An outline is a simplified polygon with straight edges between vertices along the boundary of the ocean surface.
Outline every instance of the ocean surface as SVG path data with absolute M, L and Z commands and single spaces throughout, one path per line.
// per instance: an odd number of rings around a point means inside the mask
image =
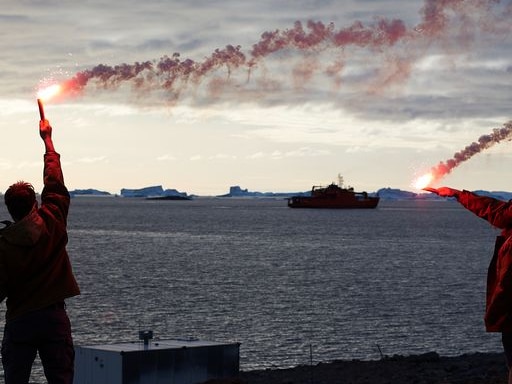
M 153 329 L 154 339 L 195 338 L 203 340 L 240 343 L 241 370 L 290 366 L 344 359 L 379 359 L 381 355 L 416 354 L 434 351 L 448 356 L 474 352 L 496 352 L 501 350 L 500 335 L 485 333 L 483 321 L 486 272 L 498 231 L 453 201 L 381 201 L 376 210 L 339 210 L 289 209 L 283 199 L 200 198 L 190 201 L 157 201 L 112 197 L 78 197 L 73 199 L 69 219 L 69 252 L 82 295 L 67 301 L 76 345 L 87 345 L 138 341 L 138 330 Z M 35 366 L 33 382 L 40 380 L 40 369 Z

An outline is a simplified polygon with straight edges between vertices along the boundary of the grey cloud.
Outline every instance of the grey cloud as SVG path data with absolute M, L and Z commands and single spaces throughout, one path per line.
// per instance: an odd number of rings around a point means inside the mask
M 24 15 L 15 14 L 13 15 L 4 14 L 0 14 L 0 22 L 5 25 L 5 24 L 9 25 L 10 23 L 14 23 L 25 22 L 29 21 L 29 18 Z
M 170 39 L 164 38 L 153 38 L 144 41 L 137 45 L 136 49 L 142 51 L 154 51 L 169 52 L 175 44 Z

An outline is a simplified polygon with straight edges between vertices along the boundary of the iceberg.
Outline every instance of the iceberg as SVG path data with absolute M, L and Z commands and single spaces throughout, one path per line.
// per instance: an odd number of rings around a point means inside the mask
M 158 185 L 159 186 L 151 186 L 138 189 L 131 189 L 125 188 L 121 189 L 121 196 L 131 198 L 158 198 L 173 197 L 188 198 L 187 192 L 180 192 L 175 189 L 168 189 L 164 190 L 162 186 Z

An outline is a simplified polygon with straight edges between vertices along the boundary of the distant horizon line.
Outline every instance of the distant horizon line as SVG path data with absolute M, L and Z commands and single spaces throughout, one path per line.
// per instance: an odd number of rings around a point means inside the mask
M 183 192 L 173 188 L 169 188 L 163 189 L 162 185 L 154 185 L 138 188 L 124 188 L 119 189 L 119 192 L 111 192 L 94 188 L 78 188 L 71 190 L 69 190 L 70 194 L 89 191 L 94 191 L 106 195 L 122 195 L 122 190 L 135 191 L 141 191 L 153 188 L 162 187 L 163 192 L 170 191 L 175 191 L 181 194 L 189 194 L 187 191 Z M 243 188 L 238 185 L 233 185 L 228 188 L 228 192 L 219 194 L 203 194 L 191 193 L 190 196 L 214 196 L 229 195 L 232 188 L 239 188 L 242 194 L 264 194 L 285 195 L 289 195 L 303 193 L 307 193 L 311 191 L 311 189 L 303 191 L 292 191 L 284 192 L 247 190 L 249 188 Z M 433 192 L 423 191 L 416 191 L 390 187 L 383 187 L 371 192 L 367 192 L 370 194 L 375 194 L 387 191 L 391 192 L 394 191 L 398 193 L 408 193 L 418 195 L 429 195 Z M 471 191 L 477 193 L 477 192 L 497 194 L 500 193 L 512 194 L 512 192 L 504 190 L 492 190 L 479 189 Z

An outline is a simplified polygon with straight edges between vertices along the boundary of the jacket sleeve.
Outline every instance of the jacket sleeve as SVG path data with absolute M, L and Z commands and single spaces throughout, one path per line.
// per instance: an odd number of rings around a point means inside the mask
M 41 196 L 41 202 L 42 206 L 52 213 L 57 219 L 65 224 L 67 223 L 67 218 L 70 202 L 70 195 L 65 185 L 60 160 L 60 155 L 55 152 L 47 152 L 44 156 L 44 174 L 43 172 L 44 187 Z
M 6 299 L 7 295 L 7 288 L 8 278 L 6 269 L 3 257 L 2 251 L 0 248 L 0 303 L 4 301 Z M 0 238 L 2 237 L 2 233 L 5 228 L 9 225 L 10 225 L 10 222 L 5 221 L 1 222 L 6 226 L 0 229 Z
M 500 229 L 510 228 L 512 225 L 512 204 L 510 201 L 506 202 L 487 196 L 479 196 L 469 191 L 463 190 L 456 197 L 460 204 L 481 218 L 487 220 L 492 225 Z
M 0 304 L 7 296 L 7 282 L 8 280 L 6 274 L 6 270 L 4 265 L 2 261 L 0 261 Z

